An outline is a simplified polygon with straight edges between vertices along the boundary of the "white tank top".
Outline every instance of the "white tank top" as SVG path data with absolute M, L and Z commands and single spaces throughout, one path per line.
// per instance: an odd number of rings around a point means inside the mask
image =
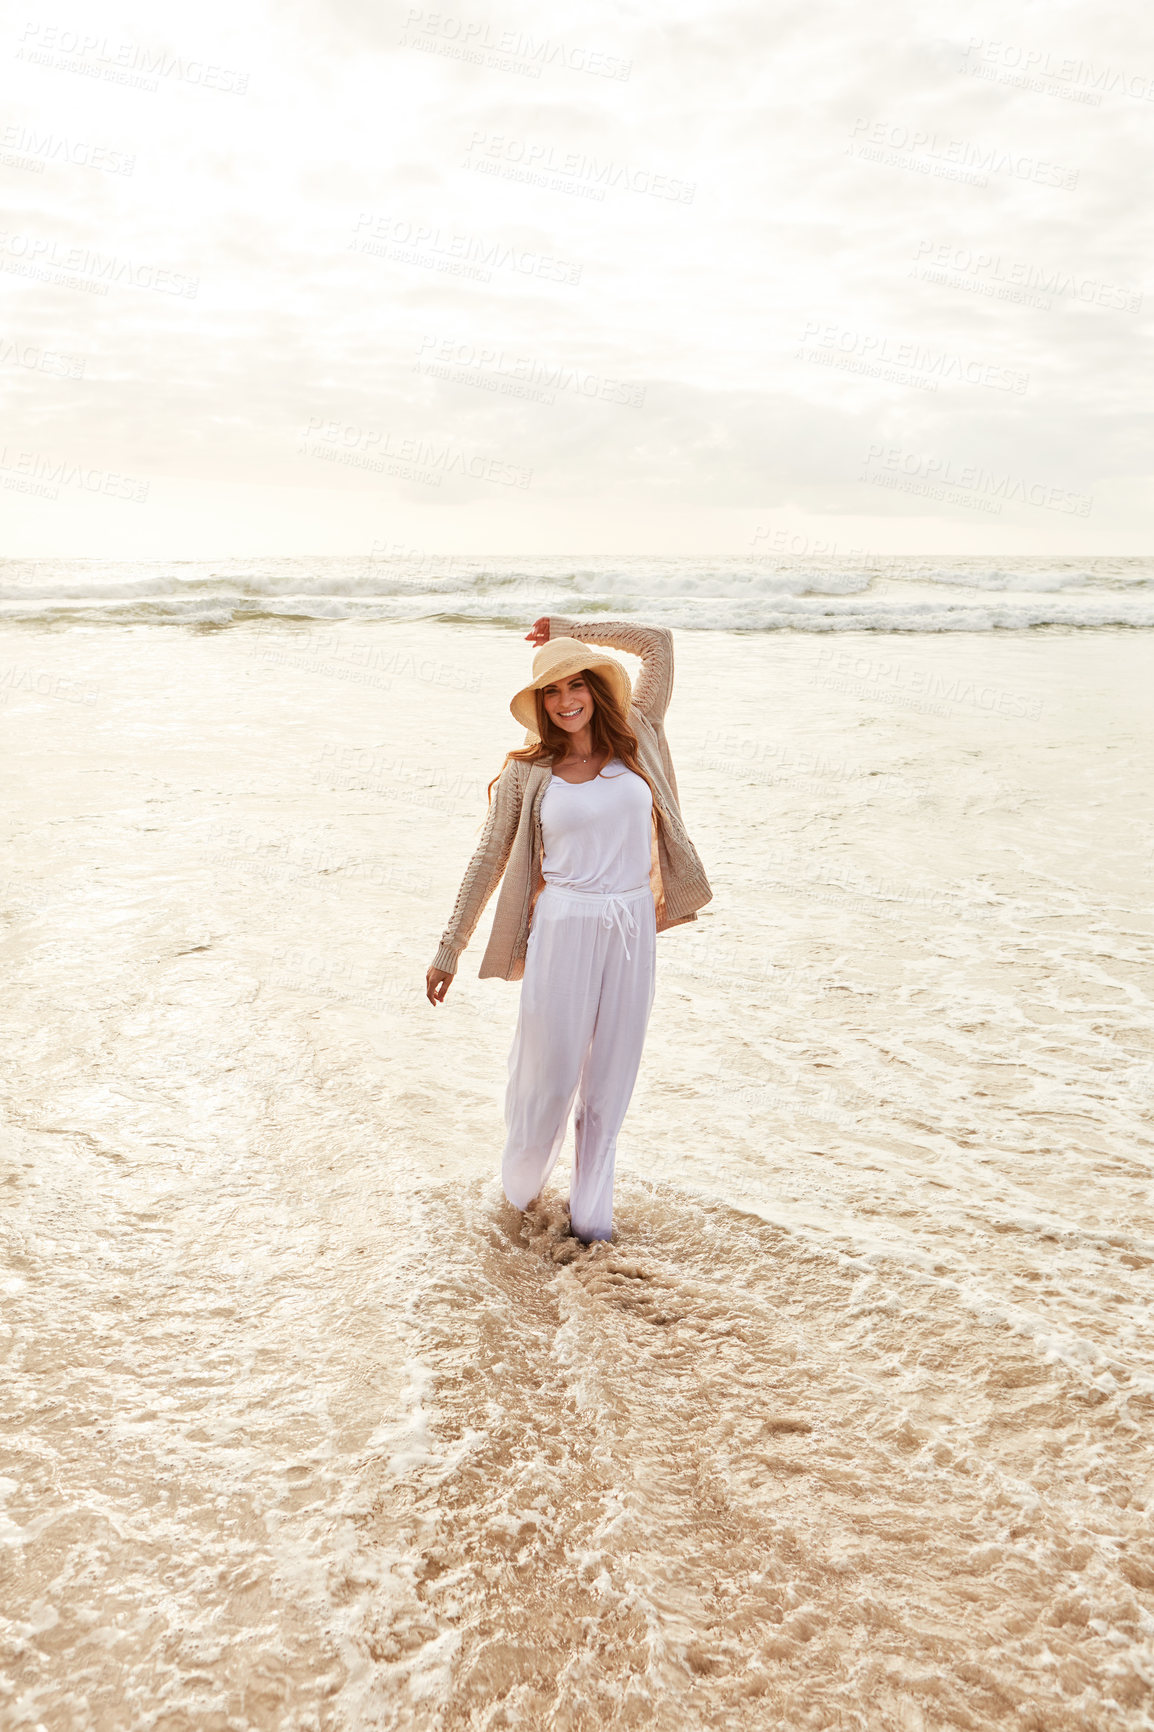
M 650 883 L 652 798 L 647 782 L 613 758 L 596 778 L 584 783 L 571 783 L 553 775 L 543 798 L 540 812 L 544 847 L 543 875 L 547 884 L 579 890 L 621 894 L 647 887 Z

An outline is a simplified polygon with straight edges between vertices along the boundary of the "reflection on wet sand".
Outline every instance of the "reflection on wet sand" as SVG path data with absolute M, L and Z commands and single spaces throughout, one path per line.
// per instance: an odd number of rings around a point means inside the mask
M 1150 640 L 1135 634 L 924 638 L 886 644 L 892 668 L 1021 695 L 1005 712 L 928 714 L 828 683 L 820 640 L 682 634 L 671 728 L 685 806 L 718 894 L 697 926 L 662 937 L 650 1043 L 620 1147 L 616 1242 L 586 1250 L 566 1232 L 563 1167 L 538 1209 L 519 1217 L 494 1182 L 516 992 L 464 968 L 442 1010 L 424 1003 L 423 975 L 508 739 L 502 702 L 524 666 L 520 640 L 486 628 L 348 623 L 322 629 L 342 647 L 483 670 L 483 690 L 375 692 L 253 657 L 245 628 L 200 636 L 169 628 L 16 630 L 5 663 L 42 669 L 47 691 L 94 691 L 86 706 L 14 689 L 5 708 L 11 793 L 1 899 L 0 1140 L 0 1721 L 33 1732 L 451 1732 L 495 1727 L 983 1729 L 1141 1732 L 1154 1706 L 1154 1559 L 1149 1512 L 1154 1383 L 1149 880 L 1154 828 L 1141 799 L 1154 702 Z

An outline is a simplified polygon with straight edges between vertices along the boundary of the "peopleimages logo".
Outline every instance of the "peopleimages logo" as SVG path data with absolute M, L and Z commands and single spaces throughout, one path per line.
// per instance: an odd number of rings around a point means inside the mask
M 83 140 L 38 130 L 34 127 L 13 123 L 0 130 L 0 152 L 6 153 L 0 159 L 12 166 L 29 166 L 41 171 L 44 162 L 60 162 L 126 176 L 133 175 L 136 160 L 134 155 Z M 13 161 L 8 152 L 25 161 Z
M 985 186 L 989 175 L 998 175 L 1071 191 L 1078 183 L 1079 171 L 1032 155 L 903 124 L 857 118 L 853 124 L 847 154 L 856 153 L 865 160 L 872 160 L 951 178 L 980 177 L 971 183 Z
M 380 213 L 360 212 L 348 249 L 486 283 L 491 281 L 493 270 L 508 270 L 522 277 L 574 286 L 581 282 L 582 265 L 460 231 L 443 230 L 435 224 L 415 223 Z
M 42 349 L 37 345 L 0 336 L 0 365 L 12 365 L 62 378 L 83 378 L 85 370 L 86 360 L 73 354 Z
M 58 498 L 61 487 L 73 486 L 82 491 L 136 504 L 146 503 L 149 491 L 148 481 L 35 452 L 13 450 L 0 446 L 0 485 L 10 490 L 50 499 Z
M 1119 94 L 1134 100 L 1154 102 L 1154 77 L 1109 65 L 1097 65 L 1077 57 L 1060 57 L 1049 50 L 1023 46 L 1001 40 L 973 37 L 963 52 L 963 70 L 972 75 L 997 76 L 1004 81 L 1024 84 L 1029 88 L 1042 89 L 1046 80 L 1059 89 L 1064 85 L 1072 87 L 1085 99 L 1100 103 L 1102 96 Z
M 1039 297 L 1035 302 L 1048 309 L 1049 298 L 1065 297 L 1112 310 L 1136 312 L 1141 309 L 1144 294 L 1140 289 L 1087 275 L 1062 267 L 1046 266 L 1005 258 L 1001 254 L 925 239 L 918 242 L 914 254 L 916 268 L 911 274 L 924 280 L 964 287 L 999 298 Z
M 692 204 L 697 186 L 680 178 L 574 150 L 566 150 L 545 141 L 525 140 L 499 133 L 474 130 L 463 165 L 474 171 L 527 180 L 531 184 L 551 185 L 553 180 L 562 182 L 566 191 L 583 190 L 589 195 L 603 198 L 605 190 L 625 190 L 665 201 Z
M 859 480 L 901 491 L 915 492 L 931 498 L 964 498 L 968 495 L 984 509 L 999 512 L 1004 503 L 1020 503 L 1088 518 L 1093 508 L 1093 497 L 1062 487 L 989 471 L 980 465 L 955 465 L 952 459 L 930 456 L 876 443 L 867 448 L 864 471 Z
M 51 238 L 31 236 L 18 231 L 0 230 L 0 269 L 11 273 L 33 276 L 46 280 L 70 281 L 93 292 L 106 294 L 109 282 L 191 299 L 198 295 L 199 280 L 149 263 L 122 258 L 80 246 L 67 246 Z
M 313 416 L 302 434 L 301 454 L 351 468 L 406 477 L 439 486 L 446 475 L 525 489 L 531 486 L 533 471 L 500 458 L 417 437 L 399 436 L 390 431 Z
M 923 709 L 930 704 L 934 713 L 950 714 L 950 707 L 962 706 L 986 715 L 1038 719 L 1042 712 L 1042 700 L 1030 693 L 977 682 L 935 668 L 910 663 L 901 657 L 873 656 L 834 645 L 821 649 L 812 679 L 827 685 L 834 684 L 821 669 L 832 671 L 838 682 L 834 689 L 867 695 L 898 706 Z
M 247 91 L 249 74 L 130 41 L 113 42 L 110 38 L 52 23 L 26 22 L 16 53 L 18 59 L 152 92 L 158 91 L 160 78 L 168 78 L 184 84 L 240 96 Z
M 1022 370 L 926 346 L 913 339 L 898 338 L 887 334 L 860 330 L 812 319 L 806 325 L 795 357 L 899 382 L 917 383 L 934 390 L 939 382 L 968 384 L 1023 395 L 1029 386 L 1029 375 Z
M 495 346 L 482 346 L 434 336 L 422 337 L 414 370 L 423 374 L 504 394 L 552 404 L 557 400 L 554 393 L 567 390 L 588 399 L 638 407 L 645 401 L 644 385 L 511 353 Z
M 400 45 L 424 48 L 473 62 L 522 72 L 526 75 L 538 79 L 544 66 L 555 66 L 615 81 L 628 81 L 633 63 L 617 56 L 547 37 L 537 37 L 513 28 L 499 29 L 486 19 L 463 17 L 424 7 L 410 7 L 403 28 Z

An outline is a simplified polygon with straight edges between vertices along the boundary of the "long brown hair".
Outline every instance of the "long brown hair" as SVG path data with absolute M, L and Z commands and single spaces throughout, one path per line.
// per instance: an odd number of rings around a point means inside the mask
M 594 668 L 580 670 L 594 698 L 591 731 L 594 755 L 607 754 L 606 761 L 616 758 L 649 786 L 653 800 L 654 815 L 660 820 L 659 802 L 652 781 L 640 763 L 637 738 L 607 679 Z M 545 708 L 542 690 L 534 693 L 539 737 L 537 743 L 507 752 L 505 763 L 517 761 L 533 764 L 551 765 L 565 757 L 569 748 L 569 737 L 549 716 Z M 498 776 L 489 785 L 489 800 Z

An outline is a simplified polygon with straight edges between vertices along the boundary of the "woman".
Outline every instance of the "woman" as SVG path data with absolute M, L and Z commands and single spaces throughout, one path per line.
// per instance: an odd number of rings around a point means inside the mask
M 510 1058 L 502 1178 L 507 1199 L 522 1210 L 541 1192 L 557 1159 L 575 1099 L 575 1158 L 570 1191 L 571 1229 L 583 1242 L 611 1238 L 615 1147 L 638 1070 L 653 993 L 656 931 L 693 920 L 712 893 L 684 826 L 663 725 L 673 677 L 672 636 L 663 628 L 542 617 L 526 636 L 537 648 L 531 681 L 514 696 L 509 709 L 530 735 L 524 748 L 510 752 L 491 789 L 488 819 L 427 978 L 427 997 L 435 1005 L 444 1000 L 463 951 L 497 882 L 504 879 L 480 976 L 523 980 L 518 1022 Z M 642 664 L 635 691 L 622 664 L 596 647 L 604 644 L 639 656 Z

